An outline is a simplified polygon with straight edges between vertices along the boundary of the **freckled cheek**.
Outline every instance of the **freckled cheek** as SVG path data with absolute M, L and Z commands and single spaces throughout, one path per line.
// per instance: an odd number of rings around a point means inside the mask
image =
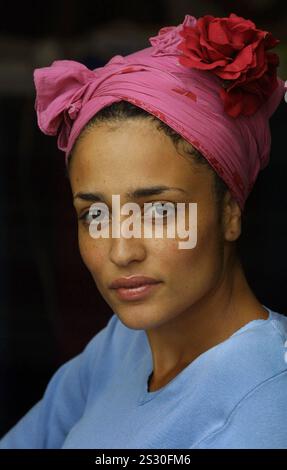
M 218 252 L 216 238 L 211 230 L 207 226 L 201 227 L 197 234 L 197 242 L 195 247 L 191 249 L 183 249 L 179 248 L 179 244 L 180 238 L 176 239 L 167 239 L 159 241 L 154 241 L 152 249 L 154 261 L 157 265 L 157 270 L 170 285 L 171 289 L 178 291 L 178 289 L 190 288 L 190 281 L 194 287 L 196 282 L 200 284 L 202 279 L 206 279 L 213 274 L 216 269 L 218 258 Z
M 198 226 L 197 237 L 197 244 L 193 249 L 183 250 L 178 250 L 178 262 L 181 267 L 179 277 L 179 282 L 182 281 L 182 285 L 188 288 L 192 287 L 199 292 L 207 286 L 212 285 L 217 277 L 221 266 L 221 252 L 218 235 L 218 229 L 211 219 L 210 221 L 206 221 Z
M 79 250 L 83 261 L 87 268 L 93 276 L 98 274 L 103 271 L 103 266 L 105 265 L 107 257 L 106 253 L 104 240 L 98 240 L 92 239 L 89 235 L 87 236 L 79 235 Z
M 194 249 L 190 250 L 184 249 L 179 249 L 179 240 L 173 239 L 165 239 L 161 240 L 153 240 L 150 244 L 149 250 L 150 256 L 153 260 L 155 271 L 162 275 L 163 279 L 165 278 L 168 283 L 173 278 L 177 283 L 178 276 L 180 276 L 182 271 L 185 270 L 192 265 L 192 260 L 194 257 Z

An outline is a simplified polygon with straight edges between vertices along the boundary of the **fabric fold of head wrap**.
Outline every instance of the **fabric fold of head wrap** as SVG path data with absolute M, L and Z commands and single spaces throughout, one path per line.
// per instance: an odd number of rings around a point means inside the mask
M 117 101 L 126 100 L 154 115 L 171 127 L 203 154 L 213 168 L 225 182 L 242 209 L 260 171 L 268 164 L 271 142 L 269 119 L 278 106 L 284 95 L 284 82 L 276 76 L 276 86 L 270 95 L 252 115 L 239 114 L 236 118 L 225 112 L 221 95 L 223 78 L 210 71 L 187 67 L 179 62 L 182 52 L 178 47 L 183 39 L 180 33 L 184 27 L 193 28 L 197 19 L 187 14 L 182 24 L 161 29 L 158 35 L 150 39 L 151 46 L 126 56 L 118 55 L 114 56 L 102 67 L 91 70 L 81 63 L 71 60 L 56 60 L 50 66 L 34 69 L 34 80 L 36 91 L 35 107 L 39 127 L 44 134 L 57 136 L 58 148 L 66 153 L 66 161 L 80 132 L 88 121 L 101 109 Z

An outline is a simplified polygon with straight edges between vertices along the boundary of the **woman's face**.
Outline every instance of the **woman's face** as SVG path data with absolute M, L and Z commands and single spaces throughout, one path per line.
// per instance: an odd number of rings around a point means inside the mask
M 218 218 L 218 210 L 215 202 L 213 188 L 213 174 L 207 166 L 194 163 L 177 152 L 171 140 L 164 133 L 157 130 L 154 123 L 141 119 L 112 124 L 102 124 L 93 128 L 77 143 L 70 166 L 70 180 L 73 194 L 100 192 L 112 215 L 112 195 L 120 195 L 120 205 L 130 202 L 136 202 L 144 211 L 144 203 L 150 202 L 197 203 L 197 243 L 193 249 L 179 249 L 178 241 L 183 240 L 176 233 L 174 238 L 163 237 L 159 238 L 127 238 L 123 236 L 116 238 L 93 238 L 89 232 L 89 223 L 91 219 L 87 213 L 91 205 L 96 203 L 79 197 L 73 198 L 78 217 L 86 214 L 86 220 L 78 220 L 78 234 L 80 253 L 102 296 L 124 324 L 133 329 L 151 329 L 163 324 L 188 311 L 195 303 L 207 299 L 221 276 L 223 267 L 224 241 Z M 109 288 L 110 283 L 120 277 L 126 277 L 132 275 L 142 275 L 154 278 L 161 282 L 155 286 L 145 298 L 136 300 L 124 300 L 119 297 L 116 290 Z M 162 185 L 183 190 L 179 191 L 173 189 L 159 194 L 131 199 L 125 194 L 136 189 Z M 122 223 L 129 215 L 120 215 Z M 155 216 L 159 217 L 160 211 L 154 209 Z

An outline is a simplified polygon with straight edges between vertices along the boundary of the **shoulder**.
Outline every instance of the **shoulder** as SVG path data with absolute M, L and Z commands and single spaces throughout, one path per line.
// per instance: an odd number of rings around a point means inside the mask
M 234 407 L 226 418 L 223 424 L 203 438 L 195 447 L 198 448 L 222 448 L 261 449 L 280 448 L 287 449 L 287 370 L 285 370 L 271 377 L 258 385 L 242 398 Z
M 212 379 L 216 384 L 217 398 L 213 405 L 211 400 L 209 406 L 216 408 L 217 419 L 212 426 L 195 446 L 201 448 L 261 448 L 272 446 L 287 447 L 287 366 L 286 359 L 287 319 L 284 315 L 270 310 L 269 320 L 254 321 L 244 327 L 214 350 L 211 360 L 211 371 Z
M 268 320 L 255 320 L 246 325 L 221 344 L 215 349 L 213 357 L 214 367 L 219 368 L 218 372 L 222 378 L 240 379 L 241 387 L 240 386 L 241 393 L 247 393 L 256 386 L 274 376 L 284 371 L 287 367 L 285 354 L 287 350 L 285 343 L 287 339 L 287 318 L 283 315 L 269 309 L 270 314 Z
M 87 405 L 88 394 L 94 396 L 117 368 L 121 359 L 133 345 L 137 344 L 136 338 L 141 333 L 126 328 L 114 313 L 105 327 L 92 338 L 82 352 L 62 365 L 54 374 L 48 384 L 42 399 L 0 440 L 0 448 L 60 448 L 70 430 L 81 418 Z

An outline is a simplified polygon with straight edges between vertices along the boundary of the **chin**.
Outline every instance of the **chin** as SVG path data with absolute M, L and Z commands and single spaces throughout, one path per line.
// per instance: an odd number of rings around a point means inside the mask
M 133 305 L 119 306 L 113 310 L 123 324 L 127 327 L 131 329 L 140 330 L 148 330 L 156 328 L 168 321 L 166 313 L 166 308 L 163 308 L 163 306 L 153 306 L 147 303 L 140 303 L 142 304 Z M 163 312 L 165 312 L 165 316 L 163 318 Z

